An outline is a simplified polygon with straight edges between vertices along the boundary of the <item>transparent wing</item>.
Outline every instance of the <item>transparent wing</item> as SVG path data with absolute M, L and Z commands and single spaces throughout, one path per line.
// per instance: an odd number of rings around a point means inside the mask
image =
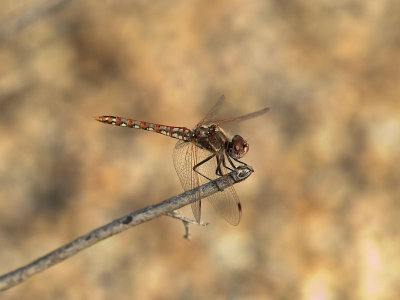
M 232 118 L 214 121 L 213 123 L 218 125 L 234 121 L 243 121 L 260 116 L 260 115 L 264 114 L 269 111 L 269 108 L 267 107 L 260 110 L 250 113 L 240 116 Z
M 216 193 L 206 198 L 211 202 L 211 203 L 216 211 L 228 222 L 233 225 L 239 224 L 241 216 L 241 205 L 239 199 L 233 186 L 230 186 L 224 190 Z M 217 160 L 215 156 L 214 158 L 199 166 L 197 169 L 200 173 L 213 180 L 219 177 L 216 173 L 217 167 Z M 198 149 L 196 153 L 198 163 L 209 157 L 212 153 L 203 149 L 195 147 Z M 202 176 L 198 175 L 200 185 L 208 182 L 208 180 Z M 222 174 L 226 174 L 230 171 L 221 165 Z
M 208 182 L 208 180 L 194 171 L 193 170 L 193 166 L 209 157 L 212 153 L 211 152 L 200 148 L 190 142 L 178 141 L 174 149 L 173 156 L 174 165 L 182 186 L 185 191 L 190 190 Z M 237 225 L 240 221 L 241 215 L 241 203 L 232 185 L 223 191 L 219 192 L 208 197 L 207 198 L 212 204 L 215 210 L 227 221 L 233 225 Z M 215 157 L 200 166 L 197 169 L 200 173 L 213 180 L 219 177 L 216 173 L 217 165 L 217 161 Z M 201 216 L 201 201 L 199 200 L 192 203 L 192 210 L 195 218 L 199 223 Z M 223 174 L 227 173 L 229 170 L 221 166 Z M 201 195 L 197 194 L 193 196 L 199 199 Z
M 225 96 L 223 94 L 210 110 L 206 115 L 197 125 L 198 126 L 202 124 L 207 123 L 214 119 L 216 115 L 222 106 L 225 100 Z
M 175 169 L 180 180 L 182 186 L 185 191 L 190 190 L 199 186 L 200 184 L 198 174 L 193 171 L 193 166 L 197 164 L 196 155 L 196 147 L 193 143 L 189 142 L 182 141 L 178 141 L 174 149 L 173 154 L 173 160 Z M 201 212 L 201 201 L 199 200 L 191 203 L 193 214 L 197 222 L 200 222 Z M 200 194 L 195 194 L 194 197 L 200 200 Z

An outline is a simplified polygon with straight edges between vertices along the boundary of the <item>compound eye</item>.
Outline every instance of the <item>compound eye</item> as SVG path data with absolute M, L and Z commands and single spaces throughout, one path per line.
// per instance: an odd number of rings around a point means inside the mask
M 243 155 L 247 153 L 249 149 L 249 144 L 245 141 L 244 140 L 243 146 L 244 154 Z
M 232 154 L 231 152 L 232 157 L 239 159 L 240 158 L 244 156 L 248 151 L 249 147 L 247 141 L 244 140 L 241 136 L 235 135 L 232 140 Z

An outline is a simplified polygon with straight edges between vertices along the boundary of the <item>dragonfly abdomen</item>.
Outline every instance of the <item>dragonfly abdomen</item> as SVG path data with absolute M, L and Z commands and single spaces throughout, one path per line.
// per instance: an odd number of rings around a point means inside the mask
M 112 116 L 95 116 L 94 119 L 100 122 L 117 126 L 126 127 L 151 131 L 178 139 L 187 141 L 191 140 L 193 135 L 191 130 L 185 127 L 180 127 L 170 126 L 153 123 L 146 122 L 132 119 L 125 118 Z

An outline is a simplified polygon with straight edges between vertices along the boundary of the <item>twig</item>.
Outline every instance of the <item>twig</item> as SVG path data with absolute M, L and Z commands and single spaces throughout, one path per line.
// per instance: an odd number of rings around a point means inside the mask
M 28 278 L 72 256 L 98 242 L 137 225 L 151 220 L 166 214 L 196 201 L 196 196 L 200 190 L 200 198 L 205 198 L 217 192 L 222 188 L 226 188 L 244 180 L 250 176 L 253 170 L 250 166 L 241 166 L 232 172 L 224 176 L 200 186 L 198 189 L 194 189 L 173 197 L 157 204 L 141 209 L 121 218 L 115 220 L 86 234 L 22 267 L 0 276 L 0 291 L 5 290 L 24 281 Z
M 175 210 L 172 212 L 170 212 L 166 214 L 166 215 L 171 217 L 177 219 L 181 220 L 184 226 L 185 230 L 184 238 L 188 240 L 190 236 L 189 231 L 189 224 L 193 224 L 203 226 L 205 226 L 204 227 L 208 225 L 208 223 L 201 222 L 203 221 L 197 222 L 197 221 L 186 217 L 182 215 L 179 211 Z
M 201 222 L 203 221 L 197 222 L 197 221 L 186 217 L 182 215 L 179 211 L 175 210 L 172 212 L 170 212 L 166 214 L 166 215 L 176 219 L 178 219 L 184 222 L 185 222 L 197 225 L 206 226 L 209 224 L 207 223 Z

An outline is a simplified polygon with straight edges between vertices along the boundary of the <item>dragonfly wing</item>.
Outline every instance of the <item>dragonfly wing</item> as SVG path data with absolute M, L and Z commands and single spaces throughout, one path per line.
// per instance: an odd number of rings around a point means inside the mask
M 216 193 L 206 198 L 211 202 L 211 203 L 216 211 L 228 222 L 233 225 L 239 224 L 241 216 L 241 205 L 239 199 L 235 190 L 233 186 L 229 186 L 229 187 L 222 191 Z M 199 166 L 197 169 L 200 173 L 213 180 L 219 178 L 220 176 L 216 174 L 217 166 L 217 161 L 216 156 L 210 160 Z M 195 147 L 198 149 L 196 153 L 197 161 L 200 162 L 209 157 L 212 153 L 203 149 Z M 199 176 L 199 181 L 200 185 L 205 183 L 209 181 L 202 176 Z M 223 174 L 227 174 L 230 170 L 226 168 L 221 165 L 221 170 Z
M 178 141 L 174 149 L 173 156 L 174 165 L 182 186 L 185 191 L 190 190 L 210 181 L 205 176 L 213 180 L 221 177 L 216 174 L 217 166 L 217 161 L 215 157 L 200 165 L 196 170 L 203 175 L 202 176 L 193 170 L 193 166 L 210 157 L 213 154 L 209 151 L 198 147 L 194 144 L 190 142 Z M 224 190 L 216 193 L 206 198 L 211 202 L 211 203 L 216 211 L 228 222 L 233 225 L 237 225 L 240 221 L 241 215 L 241 204 L 233 186 L 230 186 Z M 201 216 L 201 201 L 199 200 L 192 203 L 192 210 L 195 218 L 199 223 Z M 221 165 L 221 170 L 223 174 L 227 173 L 230 171 Z M 200 193 L 193 196 L 200 200 Z
M 220 120 L 214 121 L 214 123 L 219 125 L 221 124 L 230 122 L 235 121 L 243 121 L 257 117 L 269 111 L 269 109 L 270 108 L 266 107 L 262 109 L 254 112 L 243 115 L 240 116 L 227 119 Z
M 196 147 L 193 143 L 189 142 L 182 141 L 178 141 L 174 149 L 173 154 L 173 160 L 175 169 L 180 180 L 182 186 L 185 191 L 187 191 L 197 187 L 200 185 L 199 177 L 197 173 L 193 171 L 193 166 L 197 164 L 196 155 Z M 201 212 L 201 201 L 197 200 L 191 204 L 193 214 L 197 222 L 200 222 Z M 195 198 L 200 199 L 200 193 L 194 195 Z
M 210 110 L 206 115 L 197 125 L 198 126 L 202 124 L 208 123 L 215 118 L 216 115 L 222 106 L 225 100 L 225 96 L 223 94 Z
M 236 192 L 233 186 L 230 186 L 223 191 L 212 195 L 207 198 L 211 203 L 216 211 L 229 223 L 233 225 L 238 225 L 240 221 L 241 217 L 242 207 L 241 209 L 241 204 L 238 197 Z

